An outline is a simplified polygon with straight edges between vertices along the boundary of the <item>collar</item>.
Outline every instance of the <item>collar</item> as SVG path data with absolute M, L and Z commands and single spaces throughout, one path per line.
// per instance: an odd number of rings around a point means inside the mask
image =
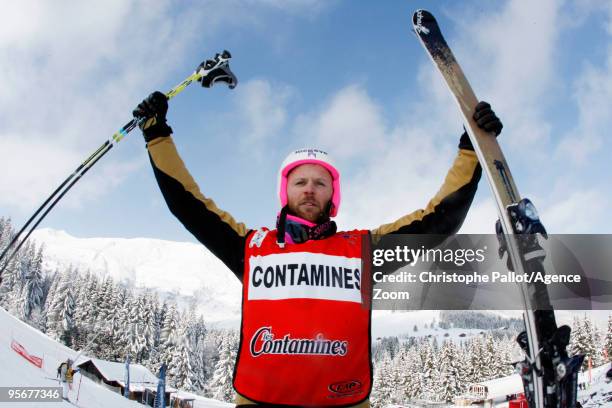
M 309 240 L 314 240 L 323 239 L 335 234 L 337 229 L 335 222 L 328 219 L 325 221 L 317 224 L 288 213 L 288 206 L 284 206 L 277 217 L 277 243 L 282 249 L 286 243 L 295 244 L 303 243 Z

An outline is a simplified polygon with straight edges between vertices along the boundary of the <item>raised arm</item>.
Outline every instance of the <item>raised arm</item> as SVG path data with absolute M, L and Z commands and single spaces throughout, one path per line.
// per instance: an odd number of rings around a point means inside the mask
M 134 112 L 135 117 L 148 118 L 143 123 L 142 128 L 155 177 L 169 209 L 190 232 L 229 268 L 242 281 L 245 244 L 249 231 L 244 224 L 236 222 L 230 214 L 218 208 L 212 200 L 204 196 L 182 160 L 171 136 L 172 130 L 166 123 L 167 101 L 163 94 L 157 92 L 152 94 L 141 103 Z
M 392 223 L 382 225 L 372 230 L 373 236 L 390 234 L 453 234 L 461 227 L 476 192 L 478 182 L 481 176 L 481 169 L 474 150 L 460 149 L 441 187 L 435 195 L 423 209 L 419 209 L 400 218 Z
M 464 132 L 460 139 L 458 154 L 440 189 L 424 208 L 415 211 L 391 223 L 382 225 L 371 231 L 375 238 L 389 234 L 437 234 L 446 235 L 456 233 L 463 223 L 474 197 L 482 171 L 472 145 L 466 132 Z M 481 102 L 476 106 L 474 117 L 480 127 L 497 135 L 501 132 L 503 125 L 488 103 Z

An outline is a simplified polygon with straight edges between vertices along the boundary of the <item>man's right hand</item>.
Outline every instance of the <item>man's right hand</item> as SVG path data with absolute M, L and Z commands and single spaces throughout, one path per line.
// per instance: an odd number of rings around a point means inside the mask
M 166 116 L 168 109 L 168 101 L 166 95 L 161 92 L 157 91 L 151 94 L 140 103 L 133 111 L 133 116 L 139 120 L 139 126 L 143 133 L 145 141 L 148 142 L 158 137 L 163 137 L 168 136 L 172 133 L 172 129 L 166 124 Z

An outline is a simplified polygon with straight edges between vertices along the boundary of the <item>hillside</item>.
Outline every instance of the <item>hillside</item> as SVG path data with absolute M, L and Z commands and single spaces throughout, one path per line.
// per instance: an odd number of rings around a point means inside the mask
M 60 362 L 76 356 L 77 352 L 60 344 L 47 336 L 15 318 L 0 307 L 0 362 L 0 386 L 7 387 L 54 387 L 59 386 L 56 376 L 56 369 Z M 123 408 L 143 408 L 141 404 L 128 400 L 120 395 L 93 382 L 80 374 L 76 374 L 73 388 L 69 394 L 69 399 L 84 408 L 106 408 L 110 407 Z M 16 342 L 23 346 L 28 354 L 42 358 L 42 367 L 39 368 L 14 351 L 11 347 L 11 342 Z M 234 405 L 197 396 L 192 396 L 196 398 L 195 408 L 230 407 Z M 44 402 L 44 407 L 74 407 L 73 403 L 63 402 Z M 24 408 L 36 408 L 41 406 L 41 402 L 20 402 L 18 406 Z M 0 403 L 0 407 L 18 405 L 13 403 Z M 83 354 L 76 363 L 85 360 Z

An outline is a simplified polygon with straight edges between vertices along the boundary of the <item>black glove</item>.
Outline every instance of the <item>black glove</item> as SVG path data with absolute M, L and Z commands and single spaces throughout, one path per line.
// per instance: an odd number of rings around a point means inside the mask
M 166 95 L 161 92 L 157 91 L 151 94 L 140 103 L 133 111 L 133 116 L 139 120 L 139 126 L 143 133 L 145 141 L 148 142 L 158 137 L 169 136 L 172 132 L 172 128 L 166 124 L 166 116 L 168 109 L 168 101 Z
M 503 127 L 502 123 L 491 108 L 490 104 L 481 100 L 476 106 L 473 118 L 477 122 L 478 127 L 488 132 L 494 132 L 497 137 L 500 134 Z M 459 145 L 459 149 L 474 150 L 473 146 L 465 129 L 461 136 Z

